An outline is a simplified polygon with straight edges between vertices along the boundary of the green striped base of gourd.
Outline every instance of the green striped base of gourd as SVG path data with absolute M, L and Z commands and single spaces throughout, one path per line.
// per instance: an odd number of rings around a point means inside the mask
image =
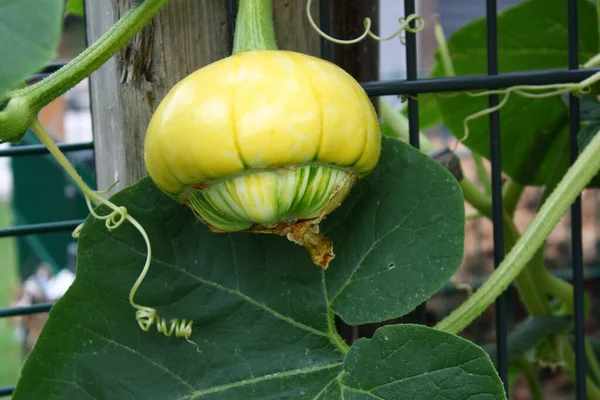
M 269 170 L 260 170 L 210 184 L 201 189 L 190 189 L 185 195 L 185 201 L 194 211 L 197 216 L 212 227 L 222 231 L 240 231 L 255 228 L 273 228 L 283 223 L 287 224 L 302 220 L 320 219 L 337 207 L 347 195 L 356 180 L 356 175 L 352 171 L 323 165 L 312 165 L 295 166 Z

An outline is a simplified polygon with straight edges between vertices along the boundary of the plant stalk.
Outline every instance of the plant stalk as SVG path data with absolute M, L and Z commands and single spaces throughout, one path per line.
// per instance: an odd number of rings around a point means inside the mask
M 55 158 L 60 165 L 73 180 L 86 196 L 95 191 L 89 188 L 63 153 L 58 147 L 54 141 L 43 127 L 38 119 L 35 119 L 30 128 L 40 141 L 49 151 Z
M 473 206 L 478 211 L 485 216 L 491 219 L 492 217 L 492 203 L 490 197 L 483 194 L 475 184 L 471 181 L 465 177 L 458 182 L 463 192 L 463 196 L 467 202 Z
M 240 0 L 235 32 L 233 50 L 233 54 L 247 51 L 266 50 L 277 50 L 278 48 L 276 41 L 273 19 L 273 0 Z
M 565 335 L 561 335 L 556 338 L 556 343 L 554 347 L 562 350 L 561 354 L 563 359 L 567 366 L 566 371 L 572 381 L 575 381 L 576 376 L 575 355 Z M 600 400 L 600 389 L 590 377 L 586 375 L 586 382 L 587 400 Z
M 600 169 L 600 134 L 596 134 L 591 141 L 568 171 L 544 204 L 525 232 L 506 256 L 501 264 L 475 294 L 436 326 L 437 329 L 453 333 L 459 333 L 492 304 L 495 300 L 523 270 L 536 253 L 547 237 L 575 199 Z
M 595 380 L 598 385 L 600 385 L 600 363 L 595 353 L 590 341 L 586 337 L 585 345 L 585 349 L 586 357 L 588 364 L 588 368 Z
M 517 207 L 518 203 L 525 188 L 523 185 L 511 179 L 505 185 L 503 189 L 503 206 L 506 213 L 512 217 Z
M 524 357 L 519 361 L 520 366 L 522 367 L 525 379 L 529 388 L 530 393 L 532 400 L 543 400 L 544 398 L 538 378 L 536 374 L 537 373 L 536 366 L 531 363 L 531 362 Z
M 477 175 L 484 188 L 485 195 L 491 196 L 491 191 L 492 191 L 490 178 L 484 164 L 482 156 L 477 153 L 473 151 L 471 153 L 473 161 L 474 161 L 476 168 Z
M 383 121 L 387 123 L 397 135 L 398 138 L 406 142 L 409 142 L 409 127 L 408 120 L 402 113 L 398 112 L 386 101 L 382 98 L 380 98 L 378 103 L 380 115 Z M 423 133 L 419 132 L 420 150 L 424 153 L 428 153 L 436 149 L 435 147 Z

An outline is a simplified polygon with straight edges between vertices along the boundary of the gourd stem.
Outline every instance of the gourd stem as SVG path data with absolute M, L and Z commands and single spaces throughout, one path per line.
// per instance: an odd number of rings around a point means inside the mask
M 233 50 L 233 54 L 249 51 L 264 50 L 277 50 L 278 48 L 276 41 L 273 19 L 273 4 L 272 0 L 240 0 L 239 9 L 237 16 Z

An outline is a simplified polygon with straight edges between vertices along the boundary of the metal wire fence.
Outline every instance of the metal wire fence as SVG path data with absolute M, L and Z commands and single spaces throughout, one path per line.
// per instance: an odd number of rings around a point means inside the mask
M 568 0 L 565 5 L 568 21 L 569 62 L 565 69 L 532 71 L 512 73 L 498 73 L 498 62 L 497 0 L 486 0 L 488 75 L 482 75 L 421 79 L 417 78 L 417 49 L 415 33 L 406 33 L 406 57 L 407 75 L 406 80 L 392 80 L 361 83 L 369 96 L 406 95 L 446 92 L 501 89 L 516 85 L 536 85 L 579 82 L 599 71 L 593 68 L 579 69 L 578 48 L 578 0 Z M 573 205 L 571 211 L 571 228 L 573 281 L 575 305 L 574 321 L 576 365 L 575 387 L 577 400 L 586 400 L 585 384 L 586 366 L 584 343 L 584 292 L 581 203 L 579 198 Z M 494 258 L 496 267 L 503 260 L 504 252 L 502 215 L 501 134 L 499 113 L 494 111 L 489 119 L 492 189 Z M 506 293 L 496 301 L 496 322 L 497 368 L 506 387 L 508 382 L 507 319 Z M 53 232 L 71 231 L 83 221 L 75 220 L 7 227 L 0 229 L 0 238 L 42 234 Z M 571 163 L 578 156 L 577 137 L 580 128 L 579 99 L 571 94 L 569 101 L 570 113 L 570 145 Z M 409 98 L 408 105 L 410 145 L 419 148 L 419 102 Z M 48 312 L 52 306 L 51 302 L 25 307 L 0 308 L 0 318 Z M 45 148 L 39 145 L 29 145 L 0 150 L 0 157 L 15 157 L 47 154 Z M 331 31 L 329 1 L 320 0 L 320 20 L 322 29 L 327 33 Z M 236 0 L 226 0 L 230 38 L 232 44 L 236 10 Z M 93 142 L 71 144 L 60 144 L 60 149 L 68 152 L 93 149 Z M 52 64 L 32 79 L 43 78 L 59 69 L 62 64 Z M 331 59 L 331 43 L 323 39 L 321 44 L 322 58 Z M 422 304 L 416 311 L 416 319 L 422 323 L 426 322 L 426 305 Z M 405 0 L 405 16 L 415 12 L 415 0 Z M 0 396 L 10 396 L 15 389 L 11 387 L 0 387 Z M 489 106 L 498 105 L 498 95 L 490 95 Z

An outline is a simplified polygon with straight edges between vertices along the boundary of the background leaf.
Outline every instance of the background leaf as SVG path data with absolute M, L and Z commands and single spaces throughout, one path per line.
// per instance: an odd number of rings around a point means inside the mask
M 526 353 L 534 348 L 548 337 L 548 336 L 569 331 L 573 325 L 569 318 L 560 316 L 547 315 L 543 316 L 530 317 L 517 325 L 512 329 L 508 336 L 508 361 L 514 361 Z M 495 343 L 486 345 L 482 348 L 489 353 L 492 360 L 496 363 L 497 351 Z
M 483 350 L 472 343 L 457 336 L 418 325 L 398 325 L 379 328 L 372 339 L 360 339 L 355 343 L 347 354 L 344 367 L 345 373 L 341 380 L 349 393 L 359 393 L 355 396 L 346 396 L 345 399 L 370 399 L 374 398 L 423 400 L 438 399 L 505 399 L 502 384 L 488 356 Z M 359 396 L 363 393 L 369 395 Z
M 569 166 L 567 136 L 568 110 L 560 96 L 546 99 L 527 99 L 513 94 L 500 113 L 502 134 L 502 169 L 521 184 L 544 185 L 552 174 L 564 174 Z M 530 0 L 499 13 L 498 22 L 499 69 L 501 73 L 520 71 L 566 68 L 568 64 L 567 17 L 565 1 L 560 0 Z M 458 75 L 486 73 L 486 20 L 479 19 L 463 27 L 449 39 L 448 46 Z M 456 98 L 438 98 L 437 102 L 445 124 L 455 137 L 462 138 L 464 134 L 463 121 L 467 116 L 488 107 L 488 97 L 472 98 L 464 95 Z M 597 23 L 594 5 L 586 0 L 579 0 L 580 55 L 582 62 L 592 57 L 598 51 Z M 465 143 L 471 149 L 489 158 L 489 118 L 483 117 L 469 123 L 470 134 Z M 439 54 L 438 62 L 432 73 L 433 76 L 442 76 Z
M 584 98 L 581 102 L 581 110 L 582 128 L 578 135 L 578 142 L 579 152 L 583 151 L 600 129 L 600 102 L 596 99 Z
M 114 203 L 125 206 L 146 229 L 153 245 L 153 260 L 150 272 L 135 298 L 138 303 L 155 307 L 163 317 L 193 319 L 193 338 L 203 350 L 200 354 L 186 341 L 140 330 L 127 300 L 129 291 L 143 265 L 146 245 L 129 223 L 109 233 L 102 222 L 88 218 L 79 238 L 77 279 L 67 293 L 55 306 L 33 351 L 26 362 L 13 399 L 141 398 L 146 399 L 286 399 L 312 399 L 320 393 L 336 393 L 335 380 L 342 371 L 343 349 L 335 332 L 332 309 L 351 321 L 388 319 L 414 309 L 422 300 L 434 294 L 453 273 L 461 261 L 464 220 L 463 200 L 452 177 L 436 162 L 398 140 L 384 138 L 382 159 L 377 169 L 355 188 L 342 207 L 329 217 L 323 227 L 333 239 L 337 256 L 326 273 L 312 263 L 305 250 L 281 237 L 243 233 L 213 234 L 186 209 L 164 196 L 147 178 L 113 196 Z
M 37 72 L 48 62 L 54 58 L 60 38 L 63 18 L 64 0 L 21 0 L 17 1 L 0 1 L 0 53 L 6 58 L 4 62 L 0 63 L 0 95 L 11 89 L 31 75 Z

